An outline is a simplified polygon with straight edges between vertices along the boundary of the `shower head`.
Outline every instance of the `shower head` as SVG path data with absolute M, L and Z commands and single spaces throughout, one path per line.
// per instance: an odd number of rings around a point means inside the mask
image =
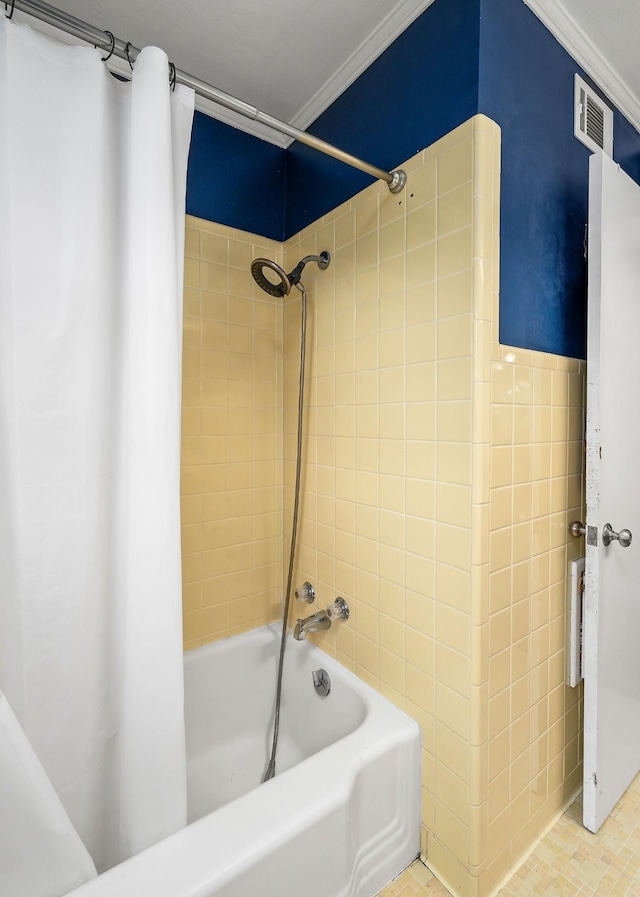
M 258 258 L 253 261 L 251 265 L 251 273 L 254 279 L 260 288 L 269 294 L 275 297 L 285 297 L 290 291 L 291 287 L 291 283 L 287 275 L 282 268 L 273 261 L 263 258 Z M 265 269 L 274 272 L 280 282 L 274 281 L 265 275 Z
M 326 250 L 317 255 L 310 255 L 303 258 L 288 275 L 276 262 L 263 258 L 256 258 L 251 265 L 251 273 L 258 286 L 270 295 L 281 298 L 288 295 L 292 286 L 297 285 L 300 281 L 303 269 L 308 262 L 315 261 L 321 270 L 326 269 L 330 263 L 330 254 Z M 276 275 L 276 281 L 265 274 L 265 270 L 272 272 Z

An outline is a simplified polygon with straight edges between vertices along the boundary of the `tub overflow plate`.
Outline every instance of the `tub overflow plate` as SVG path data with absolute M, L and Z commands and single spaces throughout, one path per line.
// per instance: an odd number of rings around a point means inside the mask
M 329 695 L 331 688 L 331 684 L 329 675 L 325 669 L 319 669 L 312 672 L 313 683 L 317 694 L 322 697 L 325 697 Z

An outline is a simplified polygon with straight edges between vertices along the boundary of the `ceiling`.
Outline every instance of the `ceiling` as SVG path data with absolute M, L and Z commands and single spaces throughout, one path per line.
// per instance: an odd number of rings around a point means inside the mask
M 304 0 L 133 0 L 48 0 L 53 5 L 138 47 L 153 44 L 162 47 L 178 68 L 296 127 L 304 129 L 434 0 L 324 0 L 320 3 Z M 640 43 L 640 3 L 636 0 L 524 0 L 640 131 L 640 67 L 636 51 Z M 274 143 L 287 145 L 281 135 L 202 100 L 197 107 Z

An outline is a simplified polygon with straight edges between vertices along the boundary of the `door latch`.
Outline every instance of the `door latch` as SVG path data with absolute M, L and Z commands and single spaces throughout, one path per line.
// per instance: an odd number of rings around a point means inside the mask
M 586 541 L 589 546 L 597 546 L 597 527 L 589 526 L 585 527 L 581 521 L 575 521 L 570 524 L 569 529 L 570 534 L 575 538 L 579 538 L 586 535 Z

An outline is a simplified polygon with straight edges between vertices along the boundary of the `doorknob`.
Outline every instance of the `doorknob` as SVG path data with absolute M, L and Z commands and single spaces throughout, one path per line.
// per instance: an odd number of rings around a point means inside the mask
M 627 529 L 622 529 L 619 533 L 615 532 L 609 523 L 606 523 L 603 528 L 602 533 L 602 541 L 604 546 L 607 547 L 615 540 L 619 542 L 620 546 L 625 548 L 630 546 L 632 539 L 632 533 Z
M 586 527 L 579 521 L 575 521 L 570 524 L 569 529 L 570 534 L 575 538 L 582 537 L 586 532 Z

